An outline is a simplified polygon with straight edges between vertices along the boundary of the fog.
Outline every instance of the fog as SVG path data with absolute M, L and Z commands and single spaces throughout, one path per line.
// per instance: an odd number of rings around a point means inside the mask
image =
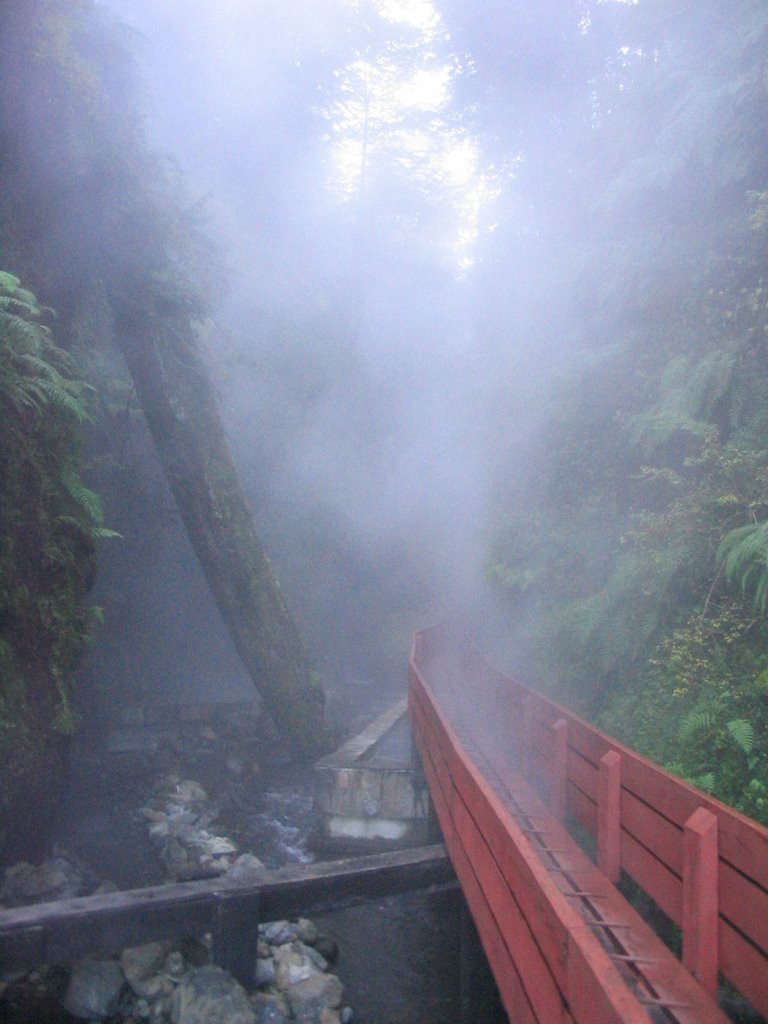
M 524 201 L 515 192 L 516 153 L 492 154 L 459 81 L 477 72 L 470 54 L 455 52 L 447 23 L 433 2 L 371 4 L 153 3 L 103 3 L 123 23 L 145 87 L 151 144 L 180 164 L 190 205 L 198 205 L 223 257 L 224 280 L 207 343 L 230 438 L 259 526 L 314 658 L 333 674 L 384 672 L 393 687 L 411 627 L 448 615 L 465 619 L 473 630 L 492 621 L 495 601 L 483 578 L 493 475 L 536 418 L 525 398 L 542 382 L 542 338 L 531 340 L 520 326 L 501 331 L 483 307 L 497 300 L 477 281 L 501 211 Z M 186 577 L 174 583 L 164 573 L 163 590 L 189 591 Z M 522 286 L 512 281 L 492 287 L 503 296 Z M 121 587 L 130 587 L 128 566 L 121 564 Z M 519 317 L 533 316 L 530 292 Z M 500 394 L 509 411 L 500 419 L 496 408 Z
M 534 679 L 546 660 L 548 680 L 595 692 L 607 688 L 657 634 L 665 582 L 646 583 L 623 568 L 635 517 L 658 513 L 660 498 L 640 481 L 649 452 L 636 443 L 641 416 L 688 431 L 661 403 L 669 351 L 685 351 L 691 369 L 719 345 L 713 316 L 697 308 L 719 285 L 717 263 L 728 244 L 749 248 L 748 190 L 764 187 L 760 148 L 750 134 L 758 104 L 742 70 L 762 29 L 761 12 L 663 11 L 626 0 L 467 5 L 452 0 L 198 3 L 101 0 L 138 67 L 151 146 L 179 166 L 186 204 L 220 252 L 203 270 L 214 313 L 203 334 L 230 441 L 261 534 L 311 655 L 328 684 L 364 676 L 400 688 L 411 629 L 445 617 L 461 620 L 484 646 Z M 158 683 L 209 691 L 210 663 L 227 664 L 227 679 L 239 674 L 222 652 L 228 643 L 188 554 L 156 582 L 157 592 L 174 594 L 174 615 L 187 631 L 166 630 L 164 664 L 182 647 L 177 679 Z M 133 607 L 145 602 L 153 572 L 125 543 L 111 576 L 123 593 L 142 578 Z M 106 630 L 100 650 L 109 676 L 122 655 Z M 688 404 L 704 422 L 713 413 L 698 390 Z M 666 550 L 637 564 L 677 564 Z M 586 650 L 583 674 L 570 669 Z

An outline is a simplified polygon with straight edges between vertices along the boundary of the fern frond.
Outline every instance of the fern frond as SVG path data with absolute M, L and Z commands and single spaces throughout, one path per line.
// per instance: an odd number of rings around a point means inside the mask
M 735 719 L 726 723 L 726 728 L 731 737 L 738 747 L 747 755 L 751 753 L 754 745 L 754 729 L 751 723 L 744 719 Z
M 708 794 L 712 794 L 715 788 L 716 782 L 715 775 L 713 772 L 709 772 L 693 778 L 690 781 L 701 790 Z
M 69 413 L 79 422 L 89 421 L 91 417 L 82 402 L 72 392 L 62 377 L 61 383 L 51 380 L 40 380 L 35 382 L 38 389 L 45 397 L 47 402 Z
M 96 526 L 101 527 L 104 519 L 104 514 L 102 500 L 98 494 L 85 486 L 77 474 L 69 469 L 61 473 L 61 481 L 66 491 L 75 502 L 82 507 Z
M 682 722 L 679 729 L 679 738 L 683 741 L 689 740 L 699 733 L 713 731 L 716 727 L 716 717 L 711 711 L 707 710 L 694 709 Z

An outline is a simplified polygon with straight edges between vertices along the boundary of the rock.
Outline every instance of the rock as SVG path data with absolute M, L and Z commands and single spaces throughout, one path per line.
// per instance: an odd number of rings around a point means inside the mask
M 210 965 L 190 970 L 179 984 L 174 994 L 171 1007 L 171 1024 L 255 1024 L 255 1015 L 244 990 L 228 973 L 216 966 Z
M 341 1018 L 339 1013 L 334 1009 L 326 1007 L 321 1010 L 319 1021 L 319 1024 L 341 1024 Z
M 323 1009 L 336 1010 L 341 1004 L 343 985 L 336 975 L 313 973 L 310 977 L 293 985 L 287 990 L 286 995 L 293 1018 L 300 1024 L 319 1024 Z
M 314 946 L 319 937 L 319 932 L 315 924 L 310 919 L 299 917 L 296 922 L 297 935 L 300 940 L 307 945 Z
M 259 927 L 259 934 L 266 942 L 273 946 L 281 946 L 292 941 L 298 937 L 297 927 L 286 920 L 279 920 L 281 921 L 271 922 Z
M 94 889 L 92 895 L 100 895 L 112 893 L 120 891 L 119 886 L 114 882 L 110 880 L 104 880 Z
M 339 1015 L 341 1024 L 351 1024 L 354 1015 L 351 1007 L 345 1006 L 339 1011 Z
M 73 1016 L 90 1020 L 102 1020 L 111 1016 L 117 1009 L 126 983 L 125 978 L 118 964 L 112 960 L 102 960 L 86 959 L 75 965 L 64 1000 L 64 1008 Z
M 180 978 L 184 973 L 186 969 L 186 964 L 183 955 L 178 951 L 173 951 L 165 958 L 164 968 L 165 972 L 173 978 Z
M 264 866 L 260 859 L 254 855 L 249 853 L 245 853 L 237 857 L 229 871 L 228 877 L 234 881 L 245 882 L 258 879 L 264 871 Z
M 258 993 L 254 998 L 255 1024 L 290 1024 L 290 1012 L 282 999 L 273 995 Z
M 5 906 L 12 907 L 69 898 L 83 895 L 88 887 L 82 870 L 66 856 L 59 855 L 37 866 L 24 862 L 14 865 L 6 870 L 0 892 L 0 899 Z
M 272 958 L 272 949 L 264 939 L 259 938 L 257 942 L 257 958 Z
M 329 969 L 329 964 L 325 959 L 315 948 L 305 945 L 302 941 L 297 944 L 299 953 L 307 957 L 314 966 L 321 972 L 327 972 Z
M 256 962 L 254 978 L 255 984 L 257 988 L 262 988 L 274 983 L 276 979 L 276 975 L 274 963 L 271 958 L 257 958 Z
M 279 991 L 285 991 L 299 983 L 308 979 L 317 970 L 308 958 L 295 950 L 292 945 L 286 944 L 277 948 L 273 958 L 275 977 L 275 985 Z
M 123 973 L 131 988 L 137 996 L 149 999 L 155 998 L 158 993 L 158 988 L 155 983 L 157 974 L 170 951 L 170 944 L 166 942 L 156 942 L 126 949 L 121 954 L 120 963 Z
M 134 1005 L 134 1012 L 135 1016 L 141 1019 L 146 1019 L 150 1017 L 150 1004 L 145 998 L 139 998 Z

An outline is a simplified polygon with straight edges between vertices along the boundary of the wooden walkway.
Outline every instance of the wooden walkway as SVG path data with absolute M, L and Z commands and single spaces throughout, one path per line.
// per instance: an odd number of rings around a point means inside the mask
M 565 709 L 532 692 L 491 667 L 469 643 L 438 627 L 416 634 L 410 661 L 409 706 L 417 745 L 446 843 L 512 1024 L 612 1024 L 657 1021 L 708 1024 L 727 1021 L 715 1002 L 719 976 L 727 979 L 763 1014 L 768 1016 L 768 830 L 649 763 Z M 624 873 L 632 878 L 682 930 L 682 962 L 673 956 L 612 884 Z M 565 821 L 576 823 L 594 842 L 597 865 L 591 861 L 565 828 Z

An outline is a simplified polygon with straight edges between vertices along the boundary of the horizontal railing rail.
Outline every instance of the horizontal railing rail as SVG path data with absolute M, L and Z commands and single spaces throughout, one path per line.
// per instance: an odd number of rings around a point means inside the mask
M 614 882 L 624 870 L 683 931 L 683 962 L 707 990 L 714 993 L 720 974 L 731 982 L 761 1014 L 768 1016 L 768 829 L 653 764 L 567 709 L 515 681 L 489 664 L 472 644 L 441 625 L 415 634 L 412 656 L 413 668 L 426 673 L 440 700 L 478 737 L 489 736 L 482 749 L 489 762 L 501 773 L 512 762 L 543 793 L 556 817 L 571 816 L 595 838 L 599 867 Z

